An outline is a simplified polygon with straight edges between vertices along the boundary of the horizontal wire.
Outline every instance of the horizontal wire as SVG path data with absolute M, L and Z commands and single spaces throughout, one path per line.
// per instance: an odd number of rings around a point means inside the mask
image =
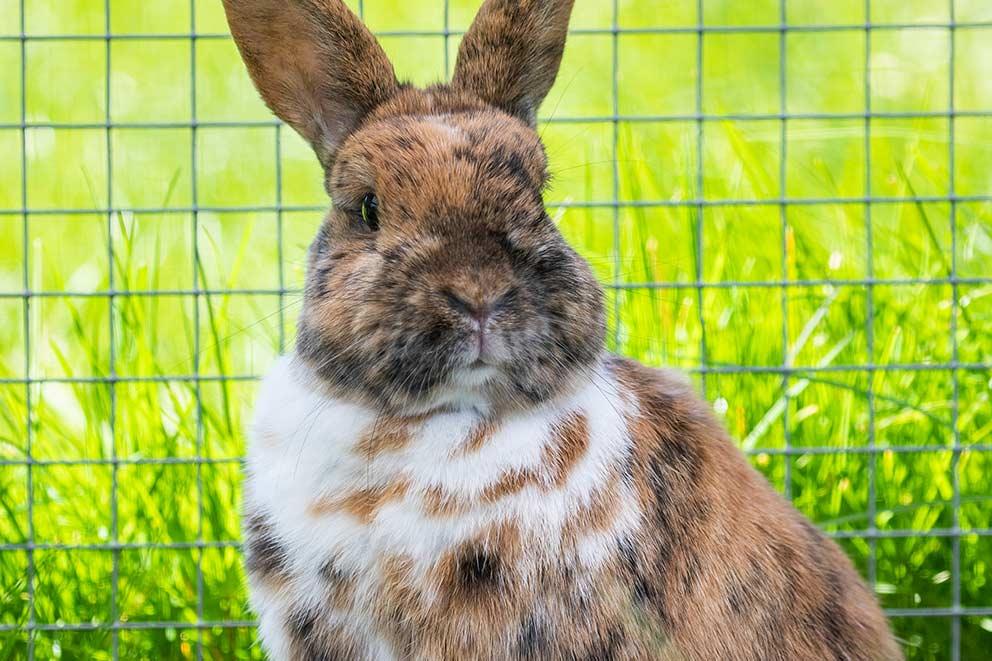
M 890 530 L 876 529 L 836 531 L 823 533 L 834 539 L 878 539 L 937 538 L 980 537 L 992 537 L 992 529 L 986 528 L 977 528 L 973 529 L 963 528 L 954 528 L 923 530 L 902 529 Z M 882 508 L 883 513 L 886 508 Z
M 86 632 L 84 631 L 130 630 L 187 629 L 207 629 L 220 628 L 224 629 L 237 628 L 243 628 L 247 629 L 256 627 L 258 623 L 253 620 L 217 620 L 219 621 L 185 622 L 176 621 L 172 622 L 149 621 L 145 622 L 131 621 L 112 623 L 73 623 L 43 624 L 37 623 L 29 627 L 25 626 L 4 624 L 0 625 L 0 632 L 21 631 L 51 632 L 66 631 Z
M 992 117 L 992 110 L 937 110 L 933 111 L 884 111 L 835 113 L 821 112 L 787 113 L 714 113 L 694 114 L 629 115 L 625 114 L 553 117 L 539 118 L 540 124 L 569 124 L 636 123 L 758 121 L 834 120 L 889 119 L 988 118 Z M 139 122 L 55 122 L 47 121 L 17 122 L 0 122 L 0 130 L 28 130 L 49 129 L 58 130 L 85 129 L 158 130 L 202 128 L 213 129 L 241 129 L 274 128 L 283 124 L 277 120 L 207 120 L 185 121 Z
M 956 277 L 917 278 L 864 278 L 840 279 L 802 279 L 782 281 L 772 280 L 739 281 L 729 280 L 696 283 L 692 281 L 678 282 L 655 282 L 611 284 L 603 286 L 630 290 L 651 289 L 697 289 L 769 288 L 771 289 L 832 286 L 841 287 L 880 286 L 911 286 L 920 285 L 935 286 L 951 284 L 979 285 L 992 284 L 992 276 L 984 277 Z M 51 294 L 58 295 L 58 291 Z M 5 296 L 0 292 L 0 297 Z
M 261 379 L 262 375 L 219 375 L 199 374 L 132 376 L 118 374 L 113 376 L 65 377 L 6 377 L 0 378 L 0 385 L 17 384 L 100 384 L 133 383 L 211 382 L 229 382 L 256 381 Z
M 102 623 L 35 624 L 30 630 L 42 632 L 75 631 L 137 630 L 180 629 L 247 629 L 256 627 L 258 623 L 253 620 L 218 620 L 198 622 L 161 621 Z M 893 617 L 947 618 L 954 617 L 981 617 L 992 616 L 992 607 L 979 607 L 937 608 L 908 608 L 885 609 L 886 616 Z M 18 625 L 0 624 L 0 632 L 23 631 L 28 629 Z
M 756 448 L 748 450 L 744 453 L 749 456 L 788 456 L 792 457 L 814 455 L 824 455 L 847 456 L 852 455 L 911 454 L 949 452 L 959 450 L 963 452 L 992 452 L 992 444 L 979 444 L 955 446 L 951 444 L 945 445 L 911 445 L 901 446 L 897 445 L 889 446 L 876 444 L 872 446 L 811 446 L 807 447 L 794 445 L 787 448 Z
M 971 362 L 948 361 L 937 363 L 910 363 L 795 366 L 771 365 L 767 366 L 753 365 L 721 365 L 686 367 L 675 366 L 680 371 L 695 374 L 789 374 L 801 375 L 805 373 L 866 372 L 922 372 L 959 370 L 964 371 L 983 371 L 992 369 L 992 362 Z M 193 375 L 189 374 L 133 376 L 119 374 L 115 376 L 65 377 L 0 377 L 0 385 L 15 384 L 88 384 L 195 382 L 253 381 L 262 379 L 262 375 Z
M 931 286 L 957 284 L 972 285 L 992 284 L 992 277 L 969 277 L 958 276 L 952 277 L 817 279 L 801 279 L 784 281 L 772 280 L 728 280 L 695 282 L 689 281 L 613 283 L 602 283 L 605 289 L 641 290 L 721 289 L 746 288 L 767 288 L 771 289 L 833 286 L 838 287 L 883 286 Z M 304 288 L 231 288 L 227 289 L 160 289 L 142 290 L 114 289 L 87 291 L 57 290 L 21 291 L 0 292 L 0 299 L 23 298 L 100 298 L 155 297 L 236 296 L 274 296 L 303 295 Z
M 233 288 L 231 289 L 169 289 L 141 290 L 113 289 L 89 291 L 85 292 L 67 290 L 63 291 L 55 290 L 20 292 L 0 292 L 0 299 L 7 298 L 94 298 L 161 297 L 231 296 L 276 296 L 294 294 L 302 294 L 304 290 L 300 288 L 275 289 L 267 288 Z
M 957 617 L 979 617 L 992 616 L 992 607 L 965 607 L 955 608 L 949 607 L 947 608 L 907 608 L 885 609 L 885 612 L 888 617 L 940 617 L 944 618 Z
M 758 199 L 709 199 L 590 201 L 552 201 L 545 203 L 552 208 L 662 208 L 667 207 L 690 208 L 695 207 L 814 206 L 879 204 L 907 204 L 992 202 L 992 194 L 967 195 L 897 196 L 824 197 L 802 198 L 773 197 Z M 60 215 L 104 215 L 112 213 L 140 215 L 144 214 L 207 213 L 260 213 L 327 212 L 330 204 L 310 205 L 179 206 L 165 207 L 107 207 L 0 209 L 0 215 L 31 216 Z
M 242 542 L 235 540 L 204 541 L 182 542 L 132 542 L 74 544 L 46 543 L 0 544 L 0 552 L 12 553 L 21 551 L 66 552 L 76 551 L 93 552 L 158 550 L 203 550 L 232 548 L 239 549 L 243 546 Z M 965 537 L 992 537 L 992 528 L 948 528 L 944 529 L 921 530 L 903 529 L 883 530 L 879 529 L 867 530 L 824 531 L 824 535 L 836 539 L 900 539 L 933 537 L 942 538 Z
M 244 457 L 170 457 L 94 458 L 36 459 L 32 457 L 31 459 L 4 458 L 0 460 L 0 466 L 24 466 L 28 465 L 43 467 L 103 466 L 154 465 L 209 465 L 238 464 L 243 462 Z
M 78 551 L 94 552 L 107 551 L 152 550 L 182 550 L 239 548 L 243 545 L 239 540 L 226 540 L 212 541 L 205 540 L 185 542 L 118 542 L 79 544 L 47 543 L 0 544 L 0 552 L 29 551 L 59 551 L 63 552 Z
M 711 33 L 736 34 L 835 32 L 839 31 L 862 32 L 869 29 L 875 31 L 969 29 L 992 28 L 992 21 L 950 22 L 942 21 L 911 23 L 871 23 L 859 22 L 832 24 L 701 25 L 636 27 L 604 27 L 574 28 L 569 30 L 570 35 L 646 35 L 707 34 Z M 0 41 L 60 41 L 151 40 L 230 40 L 229 33 L 117 33 L 97 32 L 82 34 L 33 34 L 29 32 L 22 34 L 0 35 Z M 378 37 L 448 37 L 465 35 L 466 29 L 436 29 L 432 30 L 398 30 L 372 31 Z
M 863 446 L 791 446 L 787 448 L 753 448 L 743 452 L 749 456 L 783 456 L 790 457 L 824 455 L 848 456 L 852 455 L 909 454 L 934 453 L 958 451 L 963 452 L 992 452 L 992 444 L 977 444 L 945 445 L 885 445 Z M 95 458 L 37 459 L 33 458 L 0 458 L 0 467 L 21 467 L 25 466 L 48 467 L 154 465 L 213 465 L 238 464 L 244 462 L 244 457 L 171 457 Z

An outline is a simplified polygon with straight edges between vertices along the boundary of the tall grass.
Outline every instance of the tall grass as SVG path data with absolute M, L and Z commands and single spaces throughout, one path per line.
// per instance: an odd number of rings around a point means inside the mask
M 562 230 L 612 288 L 610 348 L 657 365 L 760 368 L 755 372 L 695 375 L 731 433 L 771 482 L 841 542 L 865 574 L 874 561 L 876 593 L 888 608 L 946 608 L 953 604 L 954 539 L 928 533 L 955 526 L 953 442 L 960 437 L 960 601 L 965 608 L 992 606 L 992 537 L 992 510 L 990 453 L 973 448 L 992 444 L 992 376 L 988 369 L 944 369 L 951 362 L 992 364 L 992 285 L 959 284 L 955 337 L 950 330 L 955 301 L 950 276 L 988 278 L 992 261 L 992 203 L 964 201 L 952 212 L 949 202 L 890 202 L 865 204 L 677 206 L 574 207 L 562 202 L 721 200 L 947 196 L 952 176 L 960 196 L 992 195 L 992 119 L 966 116 L 955 120 L 956 162 L 951 164 L 948 118 L 875 119 L 867 142 L 861 119 L 802 119 L 787 123 L 786 180 L 780 181 L 780 122 L 769 120 L 706 122 L 699 154 L 695 121 L 622 122 L 617 135 L 618 182 L 613 181 L 614 126 L 597 121 L 543 125 L 555 179 L 548 203 Z M 96 209 L 112 207 L 175 209 L 164 213 L 0 215 L 0 293 L 43 292 L 29 304 L 30 386 L 24 386 L 26 341 L 22 298 L 0 298 L 0 544 L 23 545 L 28 538 L 27 425 L 32 436 L 33 540 L 50 547 L 33 553 L 35 622 L 78 624 L 174 622 L 169 628 L 119 632 L 121 659 L 194 659 L 201 634 L 207 659 L 262 658 L 250 628 L 195 629 L 201 607 L 204 621 L 250 620 L 237 548 L 243 430 L 256 387 L 254 379 L 291 340 L 300 298 L 244 292 L 301 286 L 305 250 L 326 202 L 312 155 L 289 130 L 198 128 L 193 186 L 193 130 L 28 128 L 23 164 L 19 130 L 0 128 L 0 209 L 20 209 L 24 166 L 29 209 Z M 620 36 L 619 106 L 621 114 L 694 114 L 695 79 L 703 75 L 706 113 L 777 113 L 780 106 L 778 33 L 705 35 L 703 72 L 696 71 L 696 34 Z M 229 40 L 199 40 L 193 61 L 188 41 L 111 41 L 110 117 L 121 122 L 184 122 L 193 110 L 189 74 L 195 66 L 197 118 L 218 122 L 267 119 Z M 105 41 L 27 42 L 26 110 L 28 122 L 102 122 L 105 118 Z M 864 30 L 788 34 L 786 103 L 790 113 L 860 112 L 865 107 Z M 898 30 L 873 33 L 872 108 L 907 112 L 949 109 L 948 30 Z M 546 115 L 595 118 L 612 113 L 612 35 L 578 34 L 572 40 Z M 992 29 L 957 31 L 956 108 L 992 111 Z M 103 4 L 81 0 L 29 0 L 26 24 L 30 33 L 103 33 Z M 189 6 L 165 1 L 111 0 L 111 27 L 118 32 L 188 32 Z M 365 0 L 366 15 L 376 30 L 443 28 L 441 2 Z M 444 75 L 443 37 L 385 38 L 402 75 L 423 83 Z M 0 625 L 25 625 L 29 618 L 26 551 L 0 550 Z M 111 632 L 93 631 L 46 631 L 36 634 L 36 658 L 110 659 Z M 695 0 L 622 0 L 618 20 L 629 27 L 695 26 Z M 912 659 L 949 659 L 950 619 L 906 617 L 893 622 Z M 712 25 L 777 25 L 779 2 L 706 1 L 705 20 Z M 860 24 L 864 3 L 788 0 L 790 22 Z M 873 1 L 873 22 L 947 21 L 947 1 Z M 983 658 L 992 642 L 992 618 L 975 617 L 962 621 L 962 658 Z M 15 75 L 0 82 L 0 122 L 20 122 L 20 84 Z M 610 27 L 611 3 L 579 2 L 576 27 Z M 224 32 L 219 2 L 192 2 L 200 32 Z M 0 660 L 25 658 L 26 635 L 0 631 Z M 992 20 L 985 2 L 958 0 L 957 20 Z M 464 29 L 479 0 L 451 2 L 451 28 Z M 20 71 L 20 42 L 0 42 L 0 67 Z M 872 433 L 879 447 L 928 446 L 924 452 L 862 452 Z M 282 214 L 223 209 L 274 205 L 277 199 L 292 209 Z M 786 364 L 827 369 L 784 376 L 766 369 Z M 119 541 L 117 602 L 112 605 L 113 541 Z M 218 294 L 145 296 L 151 290 L 188 291 L 196 287 Z M 902 534 L 873 541 L 856 535 L 872 527 Z M 858 370 L 867 365 L 930 365 L 929 369 Z M 787 438 L 791 447 L 836 449 L 783 456 Z M 100 294 L 112 286 L 119 296 L 59 296 L 60 292 Z M 18 21 L 4 18 L 0 33 L 18 33 Z M 105 462 L 114 456 L 124 461 L 115 474 Z M 193 203 L 219 210 L 189 215 Z M 284 185 L 276 198 L 276 157 Z M 866 286 L 869 277 L 897 283 Z

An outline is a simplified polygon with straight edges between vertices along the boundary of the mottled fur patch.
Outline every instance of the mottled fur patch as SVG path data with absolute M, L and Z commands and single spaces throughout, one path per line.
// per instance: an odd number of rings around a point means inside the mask
M 637 404 L 637 412 L 627 423 L 638 444 L 626 472 L 647 511 L 652 513 L 652 523 L 632 538 L 620 540 L 616 554 L 624 567 L 632 600 L 659 623 L 676 648 L 693 658 L 832 659 L 889 660 L 902 658 L 882 614 L 850 564 L 833 542 L 817 532 L 750 467 L 684 381 L 624 360 L 613 361 L 615 374 Z M 851 612 L 861 619 L 855 624 Z
M 491 504 L 532 487 L 545 490 L 563 487 L 571 474 L 584 455 L 589 444 L 588 422 L 584 414 L 573 412 L 556 422 L 551 429 L 551 434 L 542 450 L 540 467 L 512 470 L 505 473 L 497 480 L 489 484 L 482 490 L 479 501 Z M 460 502 L 458 498 L 432 486 L 425 494 L 426 510 L 436 516 L 443 516 L 458 512 L 473 504 Z M 474 443 L 474 433 L 467 443 Z
M 288 553 L 279 537 L 269 515 L 259 512 L 254 512 L 247 515 L 244 524 L 245 546 L 245 564 L 248 572 L 261 580 L 280 580 L 286 576 Z
M 457 453 L 461 455 L 467 455 L 478 451 L 490 440 L 497 429 L 498 425 L 492 421 L 487 419 L 476 426 L 463 444 L 458 448 Z
M 411 441 L 414 426 L 422 420 L 418 419 L 404 419 L 390 418 L 386 420 L 377 420 L 369 429 L 356 446 L 356 452 L 366 459 L 371 460 L 382 454 L 396 452 L 402 449 Z
M 317 500 L 312 503 L 309 509 L 309 514 L 314 517 L 320 517 L 342 512 L 349 514 L 365 524 L 369 523 L 383 506 L 391 502 L 400 500 L 406 496 L 409 486 L 406 481 L 396 481 L 389 484 L 370 487 L 354 491 L 341 496 Z
M 440 486 L 434 485 L 425 490 L 423 497 L 423 502 L 424 512 L 429 516 L 435 518 L 443 518 L 452 517 L 462 514 L 467 511 L 471 504 L 469 501 L 458 498 L 444 491 Z
M 583 413 L 573 413 L 557 423 L 553 430 L 553 438 L 547 447 L 542 463 L 549 469 L 551 485 L 555 487 L 562 487 L 577 464 L 582 459 L 589 444 L 588 420 Z

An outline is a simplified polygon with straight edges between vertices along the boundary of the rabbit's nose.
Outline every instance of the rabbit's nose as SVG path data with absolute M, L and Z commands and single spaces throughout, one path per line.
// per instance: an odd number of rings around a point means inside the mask
M 498 294 L 475 296 L 471 296 L 447 288 L 440 291 L 450 309 L 478 324 L 478 329 L 483 329 L 494 314 L 506 306 L 512 299 L 515 294 L 512 289 Z
M 442 293 L 449 307 L 457 313 L 470 319 L 476 322 L 480 328 L 484 328 L 495 308 L 492 301 L 483 300 L 479 301 L 474 301 L 449 289 L 445 289 Z

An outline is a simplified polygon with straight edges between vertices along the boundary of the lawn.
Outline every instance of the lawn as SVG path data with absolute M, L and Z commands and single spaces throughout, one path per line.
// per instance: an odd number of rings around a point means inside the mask
M 992 5 L 986 0 L 578 0 L 573 35 L 541 126 L 555 178 L 547 199 L 552 216 L 609 287 L 610 349 L 655 364 L 687 369 L 754 464 L 808 516 L 840 540 L 889 610 L 910 659 L 928 659 L 985 658 L 992 645 L 992 55 Z M 307 247 L 328 204 L 315 160 L 299 137 L 275 124 L 253 90 L 226 30 L 220 0 L 0 0 L 0 368 L 0 660 L 41 659 L 185 659 L 262 659 L 251 625 L 239 555 L 239 459 L 258 377 L 292 341 Z M 442 79 L 479 1 L 410 0 L 364 0 L 363 11 L 403 76 L 421 84 Z M 27 623 L 40 626 L 29 644 Z

